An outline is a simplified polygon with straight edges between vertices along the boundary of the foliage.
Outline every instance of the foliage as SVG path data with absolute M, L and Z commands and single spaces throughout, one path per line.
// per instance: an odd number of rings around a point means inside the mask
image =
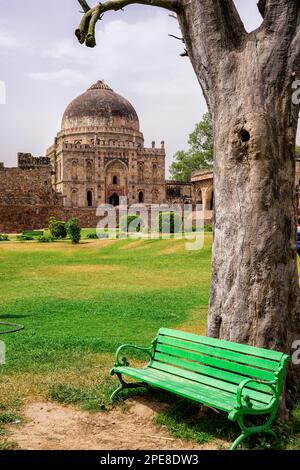
M 66 230 L 68 235 L 71 239 L 73 244 L 77 244 L 80 242 L 81 236 L 81 227 L 78 219 L 76 218 L 70 218 L 66 223 Z
M 49 243 L 54 241 L 56 239 L 53 236 L 49 235 L 42 235 L 37 238 L 37 241 L 40 243 Z
M 177 233 L 182 231 L 182 220 L 180 215 L 174 212 L 161 212 L 158 217 L 159 217 L 159 232 L 162 233 Z
M 128 232 L 129 230 L 132 232 L 140 232 L 143 225 L 143 220 L 140 216 L 136 215 L 125 215 L 120 218 L 120 222 L 119 225 L 120 229 Z
M 50 217 L 48 224 L 48 227 L 51 234 L 53 238 L 57 239 L 61 238 L 62 239 L 66 238 L 67 234 L 66 227 L 66 223 L 63 221 L 59 221 L 54 217 Z
M 211 119 L 208 113 L 205 113 L 202 120 L 199 124 L 197 124 L 194 130 L 190 135 L 188 140 L 189 148 L 187 151 L 181 150 L 174 155 L 174 160 L 169 169 L 171 176 L 173 180 L 184 181 L 190 180 L 192 173 L 199 170 L 205 170 L 213 168 L 213 135 Z
M 0 242 L 5 241 L 9 241 L 9 236 L 6 234 L 0 234 Z
M 21 234 L 23 235 L 18 235 L 16 238 L 16 240 L 21 241 L 31 241 L 35 239 L 33 236 L 27 235 L 25 235 Z
M 296 154 L 299 158 L 300 156 L 300 145 L 296 145 Z
M 213 232 L 213 228 L 212 224 L 205 224 L 204 227 L 204 231 L 207 232 Z
M 98 239 L 98 237 L 96 233 L 88 233 L 86 236 L 87 239 Z

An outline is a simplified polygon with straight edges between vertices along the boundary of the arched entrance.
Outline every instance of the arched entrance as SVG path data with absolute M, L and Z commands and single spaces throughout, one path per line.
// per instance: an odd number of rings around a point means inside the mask
M 120 205 L 120 197 L 127 197 L 128 193 L 128 168 L 126 164 L 120 160 L 116 159 L 109 162 L 105 168 L 105 185 L 106 203 L 116 206 Z
M 211 211 L 214 210 L 214 193 L 212 190 L 211 197 L 209 205 L 209 208 Z
M 139 202 L 140 203 L 144 203 L 144 193 L 141 191 L 140 191 L 138 196 Z
M 117 193 L 113 193 L 109 198 L 109 204 L 113 205 L 114 206 L 118 206 L 119 204 L 119 195 Z
M 93 195 L 92 191 L 88 190 L 90 191 L 87 191 L 87 203 L 88 207 L 92 207 L 93 205 Z

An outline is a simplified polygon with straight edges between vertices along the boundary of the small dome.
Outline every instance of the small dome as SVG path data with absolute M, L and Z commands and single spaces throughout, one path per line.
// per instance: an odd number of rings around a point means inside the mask
M 102 81 L 99 81 L 93 85 L 84 93 L 72 101 L 66 109 L 62 121 L 62 131 L 85 127 L 114 127 L 119 128 L 123 127 L 138 131 L 139 129 L 139 122 L 137 114 L 132 105 L 124 98 L 116 93 L 106 84 Z

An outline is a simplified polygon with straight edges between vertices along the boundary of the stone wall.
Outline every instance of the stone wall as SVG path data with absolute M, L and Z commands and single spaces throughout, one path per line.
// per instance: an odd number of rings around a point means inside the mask
M 51 167 L 49 166 L 32 169 L 8 168 L 0 168 L 0 205 L 61 205 L 62 203 L 62 196 L 54 191 L 51 182 Z
M 19 232 L 25 229 L 30 229 L 42 227 L 48 219 L 50 213 L 63 207 L 62 196 L 54 191 L 51 182 L 51 166 L 42 164 L 40 166 L 24 168 L 10 168 L 0 167 L 0 232 Z
M 82 227 L 89 228 L 96 228 L 100 218 L 96 216 L 96 210 L 92 208 L 75 209 L 56 206 L 7 205 L 9 206 L 0 205 L 0 233 L 20 233 L 25 230 L 43 229 L 47 227 L 49 218 L 53 216 L 60 220 L 66 221 L 70 218 L 75 217 L 79 219 Z

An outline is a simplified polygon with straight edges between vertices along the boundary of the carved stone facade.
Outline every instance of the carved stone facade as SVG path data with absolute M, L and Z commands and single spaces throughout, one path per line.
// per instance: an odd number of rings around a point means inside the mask
M 72 102 L 65 111 L 62 122 L 62 127 L 55 140 L 55 144 L 47 150 L 47 156 L 50 160 L 54 171 L 52 182 L 56 191 L 62 193 L 65 207 L 83 208 L 87 207 L 94 208 L 101 203 L 108 203 L 118 206 L 121 197 L 127 197 L 129 204 L 138 203 L 161 203 L 165 201 L 165 151 L 163 141 L 160 148 L 156 148 L 154 141 L 151 148 L 144 148 L 144 135 L 140 132 L 138 116 L 130 103 L 102 82 L 98 82 Z

